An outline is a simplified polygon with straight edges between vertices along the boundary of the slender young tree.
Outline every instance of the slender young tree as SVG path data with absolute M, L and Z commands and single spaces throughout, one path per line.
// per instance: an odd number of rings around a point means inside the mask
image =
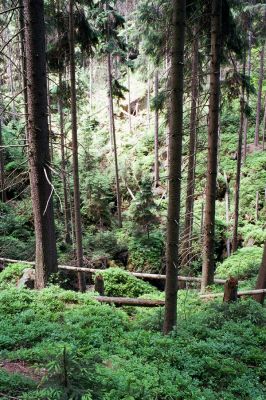
M 169 133 L 169 168 L 168 166 L 169 185 L 167 235 L 166 254 L 166 277 L 165 300 L 164 333 L 167 334 L 175 327 L 177 315 L 177 291 L 178 287 L 177 283 L 178 263 L 179 234 L 180 216 L 180 200 L 181 178 L 183 119 L 183 85 L 184 53 L 185 15 L 186 4 L 186 0 L 172 0 L 171 47 L 172 45 L 171 53 L 170 92 Z
M 112 83 L 113 79 L 112 74 L 112 57 L 110 51 L 108 51 L 107 56 L 107 65 L 108 85 L 108 89 L 109 111 L 109 127 L 111 139 L 112 148 L 113 148 L 115 168 L 116 195 L 117 201 L 117 208 L 118 226 L 122 228 L 122 218 L 121 201 L 120 184 L 119 173 L 118 160 L 117 149 L 116 138 L 115 123 L 114 116 L 113 93 L 113 87 Z M 108 17 L 107 28 L 107 39 L 109 42 L 110 34 L 110 22 Z
M 199 49 L 197 28 L 195 28 L 193 34 L 192 62 L 191 81 L 191 99 L 190 122 L 189 156 L 188 168 L 186 200 L 185 223 L 183 236 L 182 257 L 182 266 L 189 266 L 190 262 L 190 252 L 192 241 L 193 216 L 194 204 L 195 173 L 196 163 L 196 154 L 197 132 L 197 114 L 198 92 L 198 88 L 199 84 L 198 79 L 198 55 Z
M 0 191 L 1 195 L 0 200 L 3 202 L 5 202 L 6 198 L 5 188 L 5 184 L 4 159 L 4 150 L 2 136 L 2 119 L 0 115 Z M 0 108 L 0 114 L 1 112 L 1 106 Z
M 256 285 L 256 289 L 266 289 L 266 240 L 264 244 L 264 249 L 263 256 L 258 276 Z M 265 293 L 261 293 L 253 296 L 254 299 L 262 304 L 263 304 L 265 297 Z
M 243 147 L 243 163 L 244 165 L 246 160 L 247 144 L 247 137 L 248 123 L 248 119 L 247 115 L 244 115 L 244 119 L 243 136 L 243 142 L 244 140 Z M 248 77 L 250 80 L 251 72 L 251 35 L 252 35 L 250 30 L 248 33 L 248 50 L 247 65 L 247 69 Z M 247 96 L 246 101 L 248 107 L 249 104 L 249 89 L 247 92 Z
M 265 44 L 263 44 L 260 54 L 260 70 L 259 74 L 258 91 L 257 106 L 256 117 L 255 134 L 254 141 L 254 145 L 257 146 L 259 145 L 259 139 L 260 121 L 261 105 L 262 91 L 262 87 L 264 76 L 264 54 Z
M 24 0 L 23 2 L 25 17 L 25 35 L 27 82 L 28 108 L 28 125 L 29 147 L 28 154 L 30 174 L 31 195 L 33 208 L 35 230 L 36 248 L 35 285 L 37 289 L 43 288 L 47 283 L 48 278 L 52 273 L 57 272 L 57 260 L 56 243 L 54 222 L 52 190 L 50 166 L 48 121 L 46 68 L 45 43 L 44 6 L 43 0 Z
M 244 122 L 245 104 L 245 89 L 243 80 L 245 75 L 246 65 L 246 57 L 244 54 L 243 69 L 243 74 L 241 86 L 242 87 L 241 91 L 240 106 L 240 123 L 238 139 L 237 158 L 237 166 L 235 186 L 235 198 L 234 219 L 233 234 L 232 247 L 232 251 L 235 252 L 238 246 L 238 231 L 239 209 L 240 188 L 241 176 L 241 171 L 242 153 L 243 131 Z
M 22 76 L 23 94 L 24 100 L 25 122 L 25 135 L 26 143 L 27 145 L 28 135 L 28 108 L 27 87 L 27 77 L 26 64 L 25 43 L 25 24 L 24 15 L 23 4 L 23 0 L 19 0 L 19 18 L 20 40 L 21 57 L 22 71 Z
M 75 233 L 76 243 L 75 241 L 76 259 L 77 267 L 83 267 L 83 259 L 82 236 L 82 228 L 80 208 L 80 199 L 79 176 L 78 150 L 77 129 L 77 116 L 76 93 L 76 82 L 75 59 L 75 50 L 74 27 L 74 15 L 73 10 L 74 4 L 74 0 L 69 0 L 69 47 L 70 75 L 71 97 L 71 116 L 72 138 L 72 147 L 73 169 L 74 193 L 74 205 L 75 227 Z M 78 282 L 80 291 L 85 291 L 86 288 L 85 283 L 85 278 L 83 273 L 79 271 L 78 276 Z
M 210 77 L 209 121 L 208 130 L 208 158 L 207 175 L 206 196 L 205 219 L 203 256 L 202 277 L 202 283 L 201 287 L 203 292 L 205 290 L 206 286 L 213 283 L 214 275 L 214 253 L 215 231 L 215 211 L 216 189 L 217 167 L 217 153 L 218 141 L 219 119 L 220 91 L 220 81 L 221 37 L 221 0 L 212 0 L 211 23 L 211 54 Z
M 155 105 L 154 122 L 154 155 L 155 159 L 154 166 L 154 173 L 155 187 L 157 187 L 159 183 L 159 111 L 157 105 L 157 100 Z M 156 100 L 158 96 L 159 87 L 159 83 L 158 70 L 156 67 L 154 78 L 155 79 L 154 86 L 154 93 Z

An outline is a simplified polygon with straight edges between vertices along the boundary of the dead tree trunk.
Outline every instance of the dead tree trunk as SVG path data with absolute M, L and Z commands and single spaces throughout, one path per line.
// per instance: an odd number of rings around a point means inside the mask
M 184 43 L 185 19 L 186 0 L 172 0 L 172 43 L 172 54 L 170 78 L 170 102 L 169 125 L 169 170 L 168 174 L 169 178 L 168 213 L 167 233 L 166 256 L 166 277 L 165 300 L 165 311 L 163 331 L 166 335 L 175 327 L 177 315 L 177 290 L 178 258 L 179 260 L 178 250 L 179 246 L 180 202 L 181 178 L 182 147 L 183 125 L 183 103 Z
M 158 70 L 156 67 L 154 79 L 155 78 L 154 88 L 155 102 L 155 107 L 154 124 L 155 122 L 154 129 L 154 155 L 155 159 L 154 166 L 154 174 L 155 186 L 156 188 L 159 184 L 159 113 L 157 105 L 158 93 L 159 87 L 159 83 Z
M 261 264 L 259 271 L 257 280 L 256 287 L 257 290 L 262 289 L 266 289 L 266 240 L 264 244 L 264 249 L 263 256 Z M 263 304 L 265 297 L 265 293 L 259 293 L 261 294 L 254 295 L 253 298 L 258 302 L 262 304 Z
M 224 293 L 223 302 L 228 302 L 237 301 L 238 279 L 237 281 L 237 279 L 233 277 L 229 277 L 226 281 L 224 287 Z
M 265 45 L 263 44 L 260 54 L 260 70 L 259 74 L 258 91 L 257 105 L 256 120 L 255 130 L 254 145 L 257 146 L 259 145 L 259 135 L 261 106 L 262 88 L 263 81 L 264 77 L 264 51 Z
M 25 17 L 25 38 L 27 67 L 26 65 L 27 75 L 28 110 L 29 116 L 28 121 L 29 149 L 28 153 L 30 174 L 31 195 L 33 208 L 35 232 L 36 244 L 36 263 L 35 267 L 36 271 L 35 286 L 39 289 L 45 286 L 50 275 L 58 270 L 53 208 L 52 195 L 53 189 L 51 181 L 49 146 L 49 137 L 47 111 L 47 89 L 46 72 L 45 39 L 44 8 L 43 0 L 24 0 L 23 2 Z
M 78 268 L 83 266 L 82 230 L 80 207 L 80 199 L 79 176 L 78 153 L 77 126 L 76 90 L 75 58 L 74 30 L 73 5 L 73 0 L 69 0 L 69 38 L 70 74 L 71 96 L 71 113 L 72 135 L 72 145 L 73 167 L 74 195 L 74 209 L 75 221 L 76 253 L 76 260 Z M 85 291 L 85 281 L 83 273 L 80 272 L 78 275 L 79 287 L 80 291 Z
M 196 27 L 194 30 L 193 49 L 193 53 L 191 77 L 191 100 L 190 123 L 189 157 L 188 168 L 187 183 L 186 202 L 185 221 L 182 250 L 183 254 L 182 259 L 182 266 L 185 267 L 185 266 L 189 267 L 191 258 L 190 255 L 192 244 L 193 217 L 194 205 L 195 172 L 196 164 L 196 154 L 197 132 L 197 115 L 198 93 L 198 35 Z
M 215 230 L 215 211 L 216 189 L 217 167 L 217 151 L 218 141 L 219 119 L 220 87 L 220 63 L 221 41 L 221 0 L 212 0 L 211 27 L 211 56 L 210 79 L 209 121 L 208 130 L 208 159 L 207 176 L 206 199 L 205 218 L 204 241 L 203 256 L 202 279 L 202 291 L 204 291 L 207 285 L 213 284 L 214 272 L 214 252 Z

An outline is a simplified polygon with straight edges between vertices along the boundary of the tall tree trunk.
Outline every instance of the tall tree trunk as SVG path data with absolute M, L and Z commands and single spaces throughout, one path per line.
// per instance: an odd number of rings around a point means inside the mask
M 226 186 L 225 201 L 226 220 L 227 227 L 229 227 L 230 217 L 229 219 L 230 207 L 230 190 L 229 183 L 227 177 L 226 172 L 224 172 L 224 177 Z M 227 257 L 230 257 L 231 253 L 231 247 L 230 240 L 228 237 L 226 241 Z
M 257 146 L 259 145 L 259 135 L 261 106 L 262 88 L 263 81 L 264 77 L 264 52 L 265 44 L 264 44 L 261 50 L 260 55 L 260 70 L 259 74 L 258 91 L 257 106 L 256 117 L 255 136 L 254 141 L 254 145 Z
M 115 167 L 116 194 L 117 200 L 118 226 L 122 228 L 122 220 L 121 203 L 120 184 L 119 179 L 118 158 L 117 153 L 116 136 L 114 118 L 113 102 L 112 89 L 112 68 L 111 55 L 112 54 L 108 53 L 107 60 L 108 83 L 109 89 L 108 98 L 109 96 L 109 114 L 110 130 L 110 134 L 112 138 L 113 151 L 114 155 Z
M 27 75 L 28 111 L 29 115 L 28 122 L 29 148 L 28 155 L 29 161 L 31 194 L 33 209 L 35 230 L 36 246 L 35 285 L 37 289 L 44 288 L 50 275 L 58 270 L 57 265 L 57 256 L 52 196 L 51 175 L 49 167 L 50 160 L 49 149 L 49 137 L 47 111 L 47 92 L 46 69 L 45 42 L 44 5 L 42 0 L 24 0 L 23 2 L 25 17 L 25 38 L 27 67 L 26 65 Z
M 182 259 L 182 266 L 190 266 L 190 253 L 192 241 L 193 218 L 194 202 L 195 173 L 196 161 L 197 126 L 197 114 L 198 92 L 198 36 L 197 29 L 194 29 L 193 50 L 192 68 L 191 77 L 191 101 L 190 124 L 189 158 L 188 167 L 187 184 L 186 201 L 185 222 L 183 238 L 183 243 L 182 250 L 183 254 Z
M 1 195 L 0 200 L 5 203 L 6 199 L 5 185 L 4 166 L 4 147 L 1 146 L 4 146 L 2 138 L 2 117 L 0 116 L 0 191 Z M 1 114 L 2 109 L 0 107 L 0 114 Z
M 72 146 L 73 168 L 74 196 L 74 209 L 75 221 L 76 253 L 76 262 L 78 267 L 83 267 L 82 230 L 80 207 L 80 199 L 79 176 L 78 151 L 77 128 L 77 119 L 76 96 L 76 84 L 75 61 L 74 29 L 73 4 L 75 0 L 69 0 L 69 38 L 70 74 L 71 96 L 71 114 L 72 136 Z M 80 291 L 85 291 L 86 288 L 84 275 L 81 271 L 78 275 L 78 282 Z
M 232 250 L 234 253 L 237 249 L 238 245 L 238 231 L 239 209 L 240 186 L 241 178 L 241 173 L 242 151 L 243 127 L 244 123 L 245 103 L 245 91 L 244 82 L 242 78 L 240 106 L 240 123 L 238 139 L 237 160 L 237 166 L 235 186 L 235 195 L 234 222 L 233 231 Z M 243 68 L 243 77 L 245 76 L 246 64 L 246 55 L 244 55 Z
M 203 292 L 207 286 L 213 283 L 214 275 L 214 255 L 215 233 L 215 211 L 216 189 L 217 167 L 217 151 L 218 141 L 219 119 L 220 87 L 220 63 L 221 41 L 221 0 L 212 0 L 211 27 L 211 55 L 210 78 L 209 122 L 208 129 L 208 159 L 207 176 L 206 199 L 205 218 L 204 241 L 203 256 L 202 279 L 202 283 L 201 287 Z
M 243 137 L 244 144 L 243 145 L 243 163 L 244 165 L 246 160 L 247 142 L 247 138 L 248 122 L 248 118 L 245 113 L 244 118 Z M 251 72 L 251 31 L 249 31 L 248 34 L 248 54 L 247 65 L 248 77 L 250 80 Z M 246 101 L 248 107 L 249 104 L 249 89 L 247 92 L 247 97 Z
M 27 77 L 26 64 L 25 43 L 25 24 L 24 17 L 23 4 L 23 0 L 19 0 L 19 16 L 20 38 L 21 55 L 22 65 L 22 80 L 24 101 L 25 121 L 25 133 L 26 145 L 27 147 L 28 135 L 28 107 L 27 86 Z
M 154 166 L 154 173 L 155 187 L 157 187 L 159 183 L 159 113 L 157 105 L 157 101 L 156 99 L 155 116 L 154 114 L 155 121 L 154 119 L 155 124 L 154 129 L 154 149 L 155 153 L 154 155 L 155 159 Z M 155 97 L 157 100 L 158 96 L 159 84 L 158 70 L 156 67 L 155 74 L 155 83 L 154 85 Z
M 169 129 L 169 189 L 168 212 L 166 255 L 166 277 L 165 300 L 165 311 L 163 331 L 166 335 L 175 327 L 177 315 L 177 293 L 178 285 L 177 286 L 179 234 L 180 214 L 181 167 L 182 155 L 183 117 L 183 85 L 184 53 L 185 15 L 186 0 L 172 0 L 172 41 L 171 80 L 170 87 L 171 91 L 170 98 Z
M 266 287 L 266 240 L 264 244 L 264 249 L 263 256 L 261 264 L 259 271 L 256 285 L 256 289 L 265 289 Z M 254 299 L 262 304 L 263 304 L 265 296 L 265 293 L 261 293 L 263 294 L 254 295 L 253 297 Z
M 266 122 L 266 97 L 265 95 L 265 99 L 264 114 L 262 128 L 262 149 L 264 152 L 265 148 L 265 138 Z
M 63 110 L 62 97 L 61 99 L 63 89 L 62 86 L 62 74 L 63 73 L 59 72 L 59 92 L 58 105 L 60 124 L 60 136 L 61 158 L 61 173 L 63 186 L 64 208 L 64 212 L 65 234 L 65 243 L 71 243 L 71 218 L 69 206 L 67 186 L 66 174 L 66 170 L 65 147 L 65 143 L 64 120 L 64 114 Z

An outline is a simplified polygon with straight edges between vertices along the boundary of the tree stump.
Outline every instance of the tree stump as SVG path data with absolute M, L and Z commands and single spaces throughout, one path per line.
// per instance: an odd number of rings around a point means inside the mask
M 104 279 L 102 275 L 101 274 L 97 274 L 99 275 L 96 275 L 95 279 L 95 283 L 94 287 L 96 292 L 98 292 L 100 296 L 104 296 Z
M 237 301 L 237 300 L 238 280 L 236 280 L 238 279 L 231 276 L 226 280 L 224 287 L 224 293 L 223 302 L 228 302 Z

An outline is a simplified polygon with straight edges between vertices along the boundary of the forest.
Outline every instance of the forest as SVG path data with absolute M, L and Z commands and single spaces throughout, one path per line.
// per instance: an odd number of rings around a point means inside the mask
M 266 37 L 266 2 L 257 0 L 2 0 L 0 6 L 0 400 L 266 400 L 266 311 L 264 301 L 266 294 L 266 90 L 265 67 Z

